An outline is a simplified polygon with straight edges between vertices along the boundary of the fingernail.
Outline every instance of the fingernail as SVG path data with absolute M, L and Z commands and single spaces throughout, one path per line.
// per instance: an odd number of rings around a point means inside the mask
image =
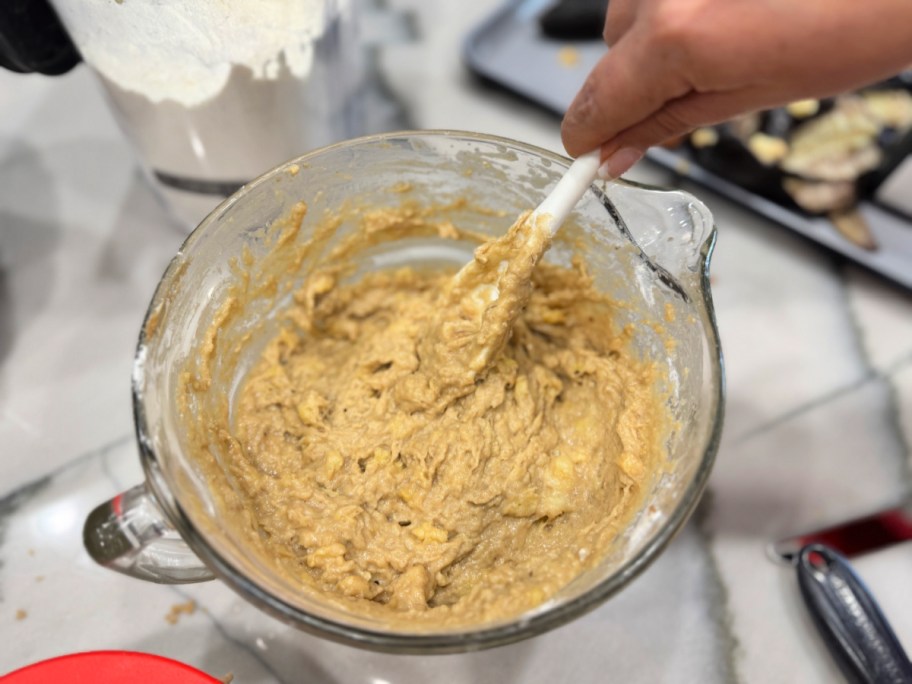
M 635 148 L 622 148 L 611 155 L 599 168 L 597 173 L 598 177 L 604 180 L 613 180 L 618 178 L 625 173 L 636 163 L 643 157 L 643 152 Z

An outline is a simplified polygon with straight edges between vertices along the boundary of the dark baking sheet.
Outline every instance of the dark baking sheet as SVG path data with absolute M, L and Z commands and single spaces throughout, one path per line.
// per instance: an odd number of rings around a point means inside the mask
M 468 67 L 482 77 L 509 89 L 558 114 L 564 113 L 590 70 L 607 49 L 600 41 L 562 42 L 546 38 L 540 31 L 537 18 L 554 0 L 510 0 L 474 29 L 465 39 L 462 55 Z M 871 202 L 863 201 L 857 207 L 866 220 L 879 247 L 872 252 L 859 248 L 842 236 L 827 218 L 809 216 L 753 193 L 710 172 L 694 162 L 688 150 L 682 147 L 674 150 L 655 148 L 646 153 L 648 159 L 712 190 L 908 288 L 912 289 L 912 222 L 901 214 L 891 212 Z

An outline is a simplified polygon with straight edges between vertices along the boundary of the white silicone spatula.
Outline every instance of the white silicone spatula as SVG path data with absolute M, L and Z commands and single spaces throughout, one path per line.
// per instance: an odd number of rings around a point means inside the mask
M 599 166 L 600 151 L 597 149 L 580 156 L 574 161 L 547 196 L 531 213 L 525 223 L 535 231 L 547 231 L 550 237 L 554 236 L 596 177 Z M 473 259 L 460 269 L 453 278 L 454 292 L 467 282 L 479 281 L 479 264 Z M 491 277 L 499 282 L 499 278 L 503 271 L 502 267 L 495 273 L 491 273 Z M 535 241 L 540 245 L 542 250 L 547 249 L 548 241 Z M 533 254 L 532 264 L 536 263 L 542 254 Z M 492 301 L 498 299 L 499 287 L 494 290 Z M 509 235 L 504 235 L 499 240 L 507 239 Z M 487 296 L 491 296 L 491 290 Z
M 451 364 L 454 358 L 451 347 L 433 342 L 444 338 L 443 329 L 452 328 L 455 320 L 464 328 L 467 320 L 474 321 L 458 350 L 462 358 L 457 360 L 457 366 L 472 368 L 470 377 L 473 382 L 477 373 L 487 367 L 509 338 L 515 321 L 525 308 L 532 291 L 532 272 L 550 243 L 550 239 L 561 226 L 596 177 L 599 164 L 599 150 L 578 157 L 549 194 L 522 224 L 517 223 L 505 234 L 490 243 L 497 260 L 491 259 L 492 249 L 480 260 L 478 254 L 455 274 L 447 290 L 447 297 L 426 338 L 432 342 L 423 355 L 423 359 L 431 359 L 435 349 L 444 348 Z
M 530 217 L 531 224 L 547 228 L 553 236 L 563 223 L 596 177 L 600 162 L 600 150 L 596 149 L 580 156 L 575 160 L 551 192 L 532 213 Z

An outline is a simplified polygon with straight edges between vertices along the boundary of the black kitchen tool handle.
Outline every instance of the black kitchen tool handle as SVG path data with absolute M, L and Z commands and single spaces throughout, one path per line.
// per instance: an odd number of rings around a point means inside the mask
M 799 554 L 797 569 L 799 586 L 808 608 L 825 642 L 849 681 L 867 684 L 912 684 L 912 665 L 893 631 L 873 597 L 845 559 L 831 548 L 818 544 L 812 544 L 803 548 Z
M 539 16 L 539 24 L 544 35 L 549 38 L 560 40 L 601 40 L 606 18 L 607 6 L 607 0 L 559 0 Z
M 53 76 L 65 73 L 74 67 L 81 58 L 53 9 L 47 0 L 0 0 L 0 67 L 19 73 L 38 73 Z

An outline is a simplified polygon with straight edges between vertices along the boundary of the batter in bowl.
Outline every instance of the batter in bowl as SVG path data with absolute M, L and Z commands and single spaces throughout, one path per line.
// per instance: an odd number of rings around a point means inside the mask
M 330 265 L 311 274 L 287 316 L 291 323 L 272 339 L 240 389 L 230 430 L 227 466 L 265 545 L 302 586 L 362 614 L 419 625 L 470 625 L 512 617 L 545 601 L 599 559 L 635 512 L 664 456 L 662 443 L 669 424 L 654 365 L 634 356 L 630 344 L 633 328 L 616 329 L 612 319 L 616 304 L 595 289 L 580 259 L 570 269 L 538 261 L 548 242 L 522 216 L 504 237 L 478 247 L 474 262 L 454 279 L 452 272 L 401 269 L 370 274 L 346 284 Z M 394 233 L 408 214 L 389 210 L 385 220 Z

